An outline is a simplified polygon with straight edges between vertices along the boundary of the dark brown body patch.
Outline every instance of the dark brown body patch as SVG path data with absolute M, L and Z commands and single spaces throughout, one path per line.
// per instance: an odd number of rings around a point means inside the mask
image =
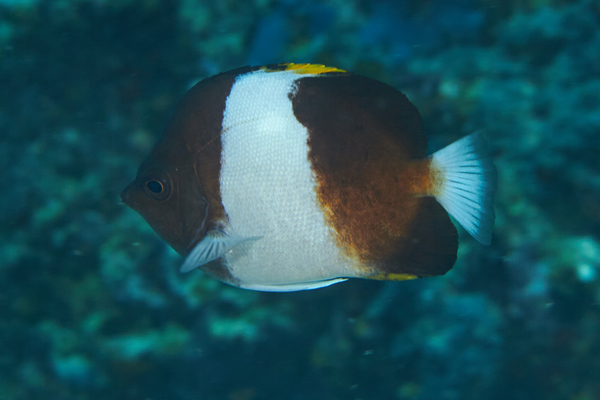
M 432 198 L 417 196 L 430 190 L 428 162 L 425 158 L 427 143 L 418 111 L 403 94 L 387 85 L 364 77 L 349 74 L 302 78 L 297 81 L 297 90 L 291 95 L 295 117 L 309 130 L 309 157 L 318 182 L 318 197 L 328 220 L 337 233 L 340 247 L 350 256 L 359 258 L 365 266 L 364 276 L 384 276 L 388 274 L 412 274 L 420 276 L 438 275 L 447 272 L 455 262 L 458 245 L 457 232 L 445 210 Z

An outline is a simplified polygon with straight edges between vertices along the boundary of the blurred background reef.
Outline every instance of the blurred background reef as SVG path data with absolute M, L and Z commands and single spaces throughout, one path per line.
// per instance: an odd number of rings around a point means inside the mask
M 600 156 L 600 0 L 176 0 L 0 0 L 0 163 L 4 184 L 0 204 L 0 399 L 164 399 L 168 400 L 351 399 L 497 399 L 600 400 Z M 231 288 L 199 273 L 181 275 L 176 271 L 181 259 L 153 233 L 139 215 L 121 205 L 118 197 L 152 147 L 181 95 L 197 80 L 241 65 L 276 62 L 313 62 L 336 66 L 387 82 L 406 93 L 422 112 L 431 152 L 473 131 L 483 130 L 489 138 L 499 175 L 493 246 L 483 248 L 462 231 L 457 266 L 444 277 L 399 283 L 352 281 L 322 290 L 287 294 L 258 293 Z

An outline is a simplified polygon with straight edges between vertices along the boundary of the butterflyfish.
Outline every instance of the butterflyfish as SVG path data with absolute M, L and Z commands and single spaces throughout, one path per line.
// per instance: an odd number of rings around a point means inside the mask
M 183 257 L 182 273 L 198 268 L 224 282 L 242 288 L 263 291 L 295 291 L 325 287 L 352 278 L 403 280 L 441 275 L 450 270 L 457 259 L 458 235 L 450 215 L 475 239 L 485 245 L 490 243 L 495 216 L 493 204 L 497 175 L 484 138 L 478 133 L 464 137 L 427 157 L 427 141 L 419 112 L 403 93 L 386 84 L 336 68 L 310 64 L 279 64 L 259 67 L 243 67 L 202 80 L 185 93 L 159 141 L 139 168 L 136 178 L 122 193 L 122 201 L 142 216 L 157 234 Z

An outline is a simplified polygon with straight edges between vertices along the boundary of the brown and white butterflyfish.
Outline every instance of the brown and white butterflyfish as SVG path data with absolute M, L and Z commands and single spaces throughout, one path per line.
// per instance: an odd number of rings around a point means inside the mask
M 490 244 L 495 215 L 492 207 L 497 175 L 481 134 L 469 135 L 426 157 L 427 141 L 419 112 L 403 93 L 384 83 L 335 68 L 309 64 L 280 64 L 258 67 L 244 67 L 207 78 L 191 88 L 178 105 L 161 139 L 140 167 L 135 179 L 122 193 L 122 201 L 141 215 L 162 239 L 186 258 L 180 270 L 186 272 L 198 268 L 227 283 L 242 288 L 264 291 L 292 291 L 320 288 L 352 278 L 400 280 L 444 274 L 452 268 L 457 258 L 458 236 L 450 215 L 480 243 Z

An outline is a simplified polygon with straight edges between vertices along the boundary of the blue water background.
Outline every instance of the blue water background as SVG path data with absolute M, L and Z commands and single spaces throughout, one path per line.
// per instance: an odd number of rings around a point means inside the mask
M 0 200 L 0 400 L 150 399 L 180 400 L 339 399 L 420 400 L 499 399 L 600 400 L 600 2 L 596 0 L 326 0 L 214 0 L 210 1 L 100 0 L 1 0 L 0 5 L 0 165 L 3 179 Z M 142 218 L 121 204 L 118 197 L 156 141 L 180 96 L 199 79 L 242 65 L 276 62 L 311 62 L 332 65 L 384 81 L 405 92 L 422 113 L 431 152 L 475 130 L 487 134 L 499 175 L 493 245 L 483 247 L 461 230 L 458 262 L 447 276 L 399 283 L 354 280 L 322 290 L 285 294 L 259 293 L 232 288 L 200 273 L 179 275 L 180 258 L 155 235 Z

